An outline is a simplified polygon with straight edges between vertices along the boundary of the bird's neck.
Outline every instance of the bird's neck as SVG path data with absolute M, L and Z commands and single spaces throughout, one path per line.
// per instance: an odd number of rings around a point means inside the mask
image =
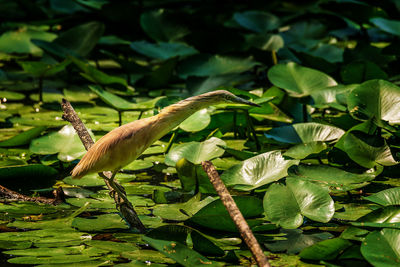
M 165 108 L 157 115 L 157 121 L 162 127 L 160 130 L 160 138 L 172 130 L 176 127 L 187 118 L 197 111 L 206 107 L 210 105 L 203 102 L 199 102 L 184 100 L 181 101 Z

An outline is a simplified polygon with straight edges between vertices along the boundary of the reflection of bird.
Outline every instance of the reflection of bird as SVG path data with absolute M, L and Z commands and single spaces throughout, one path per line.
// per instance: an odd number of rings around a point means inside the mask
M 80 178 L 85 175 L 91 173 L 105 171 L 113 171 L 112 181 L 115 175 L 120 169 L 134 160 L 150 146 L 154 142 L 162 137 L 195 112 L 211 105 L 223 103 L 234 103 L 245 104 L 254 106 L 258 105 L 238 97 L 227 91 L 223 90 L 219 90 L 188 98 L 165 108 L 157 115 L 132 122 L 119 127 L 111 131 L 96 142 L 88 151 L 72 171 L 72 177 L 76 178 Z

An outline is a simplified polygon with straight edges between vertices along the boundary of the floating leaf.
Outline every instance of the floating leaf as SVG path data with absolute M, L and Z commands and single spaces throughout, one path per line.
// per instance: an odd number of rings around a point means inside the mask
M 255 11 L 247 11 L 239 13 L 235 13 L 232 18 L 241 26 L 247 29 L 260 33 L 270 31 L 275 29 L 279 27 L 280 23 L 279 18 L 272 14 L 266 12 L 253 10 Z
M 43 179 L 51 177 L 55 179 L 55 177 L 54 177 L 58 172 L 57 170 L 52 167 L 39 164 L 30 164 L 28 165 L 12 166 L 0 167 L 0 178 L 7 179 L 16 179 L 29 177 L 32 178 L 36 177 L 37 178 Z
M 334 238 L 332 239 L 325 240 L 304 249 L 299 255 L 301 258 L 311 260 L 333 260 L 346 249 L 352 245 L 350 241 L 340 238 Z
M 295 143 L 293 144 L 307 143 L 321 141 L 325 142 L 338 140 L 345 132 L 341 129 L 336 127 L 318 123 L 310 122 L 306 123 L 299 123 L 288 126 L 285 126 L 274 128 L 265 134 L 268 138 L 272 138 L 278 141 L 285 143 Z
M 171 166 L 175 166 L 180 159 L 184 158 L 191 162 L 195 164 L 199 164 L 203 161 L 210 160 L 214 158 L 220 157 L 225 152 L 221 147 L 226 145 L 224 141 L 220 139 L 215 137 L 211 137 L 211 138 L 203 142 L 190 142 L 179 145 L 173 148 L 167 155 L 165 159 L 165 164 Z
M 192 55 L 198 53 L 198 51 L 192 47 L 182 43 L 168 43 L 162 42 L 155 44 L 144 41 L 131 42 L 130 46 L 132 49 L 139 53 L 152 58 L 161 59 L 167 59 L 178 56 L 187 56 Z
M 150 238 L 151 237 L 144 236 L 142 239 L 147 242 L 153 247 L 168 257 L 172 258 L 179 263 L 184 266 L 198 266 L 202 265 L 213 266 L 222 266 L 222 263 L 214 262 L 209 260 L 197 252 L 192 250 L 180 243 L 175 241 L 168 241 Z
M 400 108 L 400 87 L 387 81 L 381 80 L 372 80 L 363 83 L 351 91 L 347 98 L 348 108 L 352 116 L 357 119 L 364 120 L 372 119 L 377 120 L 378 126 L 381 119 L 382 120 L 394 124 L 400 124 L 400 114 L 398 111 Z
M 36 61 L 24 61 L 18 62 L 24 70 L 26 72 L 34 76 L 35 77 L 49 77 L 54 75 L 64 70 L 70 64 L 70 60 L 64 60 L 63 62 L 54 64 L 49 64 L 44 62 Z
M 207 109 L 201 109 L 193 114 L 181 123 L 179 126 L 181 129 L 187 132 L 196 132 L 202 130 L 208 126 L 211 120 L 210 113 L 211 112 Z
M 57 132 L 53 132 L 49 134 L 33 140 L 29 148 L 31 152 L 44 155 L 58 153 L 58 158 L 63 161 L 71 161 L 80 157 L 85 153 L 85 149 L 79 137 L 76 133 L 74 129 L 71 125 L 65 125 L 61 130 Z M 94 139 L 93 133 L 92 138 Z
M 47 127 L 43 126 L 39 126 L 41 127 L 32 128 L 24 132 L 4 141 L 0 142 L 0 147 L 9 147 L 20 146 L 28 144 L 32 141 L 31 140 L 39 136 Z
M 396 20 L 391 20 L 383 18 L 374 18 L 370 19 L 370 23 L 371 22 L 380 29 L 385 32 L 398 36 L 400 36 L 400 21 Z
M 356 174 L 352 173 L 336 168 L 330 166 L 322 165 L 300 165 L 298 166 L 292 166 L 288 171 L 288 177 L 292 177 L 296 179 L 300 179 L 304 180 L 311 181 L 329 189 L 335 191 L 346 191 L 351 190 L 362 187 L 368 184 L 368 182 L 374 179 L 375 175 L 366 173 L 362 174 Z
M 276 86 L 284 89 L 291 95 L 295 97 L 301 97 L 309 95 L 314 91 L 316 91 L 332 86 L 336 86 L 337 84 L 335 80 L 329 76 L 319 71 L 301 66 L 295 63 L 291 62 L 286 64 L 280 64 L 276 65 L 269 69 L 268 73 L 268 77 L 271 82 Z
M 400 263 L 398 250 L 400 251 L 400 229 L 383 229 L 380 231 L 375 231 L 369 234 L 364 241 L 361 246 L 361 252 L 364 258 L 371 264 L 375 266 L 396 266 Z
M 222 204 L 221 200 L 217 199 L 205 206 L 190 218 L 190 221 L 205 227 L 218 230 L 238 232 L 237 231 L 236 227 L 224 205 Z M 263 211 L 262 206 L 262 202 L 259 198 L 253 197 L 237 196 L 233 198 L 236 204 L 244 217 L 245 218 L 249 218 L 253 217 L 260 216 Z
M 224 172 L 221 176 L 221 178 L 227 186 L 232 186 L 236 189 L 241 190 L 251 190 L 269 183 L 279 180 L 287 175 L 287 171 L 290 166 L 298 164 L 299 160 L 290 160 L 284 159 L 280 151 L 277 150 L 264 153 L 248 159 L 239 164 L 235 165 Z
M 240 73 L 248 70 L 258 64 L 250 58 L 240 58 L 217 55 L 210 55 L 201 54 L 192 56 L 183 60 L 178 67 L 178 72 L 180 77 L 185 78 L 189 76 L 198 76 L 202 77 L 207 76 L 224 75 L 222 74 Z
M 264 208 L 267 215 L 271 222 L 282 226 L 283 228 L 292 229 L 296 228 L 302 225 L 303 221 L 303 215 L 315 221 L 324 222 L 328 222 L 332 217 L 335 211 L 333 201 L 329 194 L 327 189 L 308 181 L 292 178 L 286 178 L 286 186 L 279 184 L 272 184 L 268 189 L 264 197 Z
M 386 189 L 372 195 L 364 198 L 365 199 L 383 206 L 398 205 L 400 205 L 400 187 L 396 187 L 394 188 Z

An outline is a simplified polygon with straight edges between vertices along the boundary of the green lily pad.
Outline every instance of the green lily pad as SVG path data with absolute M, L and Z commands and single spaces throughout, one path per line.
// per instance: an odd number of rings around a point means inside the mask
M 248 191 L 278 180 L 286 176 L 287 176 L 287 171 L 290 166 L 298 164 L 299 160 L 288 160 L 283 158 L 281 151 L 277 150 L 264 153 L 248 159 L 239 164 L 235 165 L 224 172 L 221 176 L 221 178 L 224 182 L 226 186 L 231 186 L 236 189 Z
M 155 104 L 161 99 L 165 97 L 157 97 L 148 101 L 146 101 L 138 103 L 133 103 L 126 100 L 103 89 L 99 86 L 89 86 L 89 89 L 93 92 L 97 94 L 103 101 L 115 109 L 119 111 L 144 111 L 149 110 L 155 107 Z
M 349 111 L 352 116 L 357 119 L 364 120 L 372 119 L 377 120 L 378 126 L 380 126 L 380 120 L 386 121 L 392 124 L 400 124 L 400 115 L 398 111 L 400 107 L 400 88 L 394 84 L 383 80 L 372 80 L 363 83 L 351 91 L 347 98 L 348 108 Z
M 276 183 L 271 185 L 268 189 L 264 197 L 264 209 L 270 221 L 283 227 L 289 229 L 294 229 L 302 225 L 303 221 L 303 215 L 315 221 L 323 222 L 327 222 L 331 219 L 335 212 L 334 203 L 327 189 L 311 182 L 294 178 L 286 178 L 286 186 Z
M 94 217 L 88 218 L 82 218 L 78 217 L 73 220 L 72 225 L 75 228 L 82 231 L 88 231 L 92 232 L 105 231 L 112 229 L 129 229 L 129 227 L 121 217 L 120 215 L 116 214 L 101 214 L 103 215 L 98 215 Z
M 217 230 L 237 232 L 236 226 L 225 207 L 222 203 L 220 199 L 217 199 L 202 208 L 190 218 L 190 222 L 192 222 L 202 226 Z M 262 202 L 259 198 L 247 196 L 237 196 L 233 198 L 235 202 L 242 214 L 244 218 L 248 218 L 260 216 L 263 211 L 262 206 Z M 252 226 L 250 220 L 248 225 Z
M 49 77 L 54 75 L 64 70 L 70 64 L 70 60 L 64 60 L 63 62 L 54 64 L 49 64 L 44 62 L 36 61 L 24 61 L 18 62 L 26 73 L 28 73 L 35 77 Z
M 361 252 L 364 258 L 371 264 L 375 266 L 394 266 L 399 265 L 400 261 L 399 259 L 400 257 L 398 251 L 400 251 L 399 243 L 400 237 L 400 229 L 383 229 L 380 231 L 375 231 L 369 234 L 364 241 L 361 246 Z
M 198 53 L 198 51 L 192 47 L 182 43 L 170 43 L 162 42 L 155 44 L 144 41 L 135 41 L 130 44 L 130 47 L 137 52 L 146 56 L 153 58 L 159 59 L 163 59 L 163 60 L 178 56 L 187 56 L 192 55 Z
M 208 126 L 211 120 L 211 118 L 210 113 L 208 109 L 203 109 L 196 112 L 189 117 L 180 124 L 179 127 L 183 130 L 187 132 L 196 132 L 202 130 Z
M 372 23 L 380 29 L 385 32 L 398 36 L 400 36 L 400 21 L 398 20 L 391 20 L 383 18 L 374 18 L 370 19 L 371 24 Z
M 201 54 L 192 56 L 183 60 L 178 67 L 178 73 L 180 77 L 185 78 L 189 76 L 199 76 L 199 77 L 220 75 L 227 74 L 236 73 L 240 73 L 248 70 L 258 64 L 250 58 L 240 58 L 217 55 L 210 55 Z
M 43 126 L 39 126 L 41 127 L 36 127 L 28 130 L 9 139 L 0 142 L 0 147 L 9 147 L 20 146 L 28 144 L 32 141 L 31 140 L 39 136 L 47 127 Z
M 315 141 L 317 142 L 312 142 L 300 144 L 293 146 L 286 151 L 283 155 L 295 159 L 303 159 L 313 154 L 317 154 L 328 148 L 327 144 L 325 142 Z
M 48 178 L 54 178 L 55 180 L 55 175 L 58 174 L 58 171 L 52 167 L 39 164 L 31 164 L 27 165 L 7 166 L 0 168 L 0 179 L 15 179 L 27 177 L 27 176 L 32 178 L 35 177 L 43 179 Z
M 352 173 L 336 168 L 330 166 L 320 165 L 301 165 L 297 166 L 292 166 L 288 171 L 288 177 L 304 180 L 311 181 L 329 189 L 333 191 L 347 191 L 359 188 L 364 186 L 368 184 L 368 182 L 374 179 L 375 175 L 366 173 L 362 174 L 356 174 Z
M 245 28 L 256 32 L 261 33 L 273 30 L 279 27 L 280 23 L 279 18 L 272 14 L 263 11 L 251 10 L 252 11 L 247 11 L 233 14 L 233 18 L 237 24 Z
M 386 189 L 372 195 L 364 198 L 365 199 L 383 206 L 398 205 L 400 205 L 400 187 L 396 187 L 394 188 Z
M 299 123 L 288 126 L 284 126 L 271 129 L 268 133 L 264 134 L 269 138 L 272 138 L 278 141 L 285 143 L 295 143 L 293 144 L 307 143 L 319 141 L 327 142 L 332 141 L 337 141 L 345 132 L 340 128 L 323 124 L 311 122 L 306 123 Z
M 225 142 L 220 139 L 215 137 L 211 137 L 211 138 L 203 142 L 190 142 L 179 145 L 173 148 L 167 155 L 165 159 L 165 164 L 171 166 L 175 166 L 180 159 L 184 158 L 191 162 L 195 164 L 199 164 L 204 161 L 219 157 L 223 155 L 224 151 L 221 147 L 225 146 Z
M 334 238 L 332 239 L 325 240 L 304 249 L 299 255 L 301 258 L 311 260 L 333 260 L 346 249 L 352 245 L 350 241 L 340 238 Z
M 145 33 L 153 39 L 158 42 L 170 42 L 175 41 L 180 39 L 186 35 L 190 32 L 186 25 L 177 21 L 175 16 L 164 9 L 155 10 L 143 13 L 140 18 L 140 22 L 141 26 Z
M 71 125 L 65 125 L 60 131 L 51 133 L 49 134 L 33 140 L 29 148 L 31 152 L 44 155 L 58 153 L 58 158 L 63 161 L 71 161 L 76 159 L 84 155 L 86 151 L 79 137 L 76 133 L 74 129 Z M 92 138 L 95 139 L 93 134 L 91 134 Z
M 205 206 L 214 201 L 216 199 L 212 197 L 208 197 L 202 200 L 201 199 L 201 195 L 197 194 L 188 201 L 183 203 L 169 204 L 164 204 L 156 205 L 153 210 L 153 214 L 167 220 L 182 221 L 187 220 Z
M 47 32 L 42 30 L 30 28 L 31 27 L 21 27 L 20 29 L 13 31 L 4 32 L 0 37 L 0 52 L 7 53 L 27 53 L 39 56 L 44 52 L 38 47 L 31 42 L 31 39 L 37 39 L 41 40 L 50 41 L 54 40 L 57 36 L 56 34 Z
M 0 100 L 1 98 L 4 102 L 4 99 L 9 100 L 23 100 L 25 97 L 25 95 L 21 93 L 12 91 L 2 91 L 4 90 L 0 91 Z
M 280 64 L 276 65 L 269 69 L 268 73 L 268 77 L 271 82 L 276 86 L 285 90 L 294 97 L 302 97 L 310 95 L 313 91 L 317 91 L 323 89 L 327 87 L 336 86 L 337 82 L 329 76 L 319 71 L 301 66 L 295 63 L 291 62 L 286 64 Z
M 83 71 L 82 76 L 90 81 L 95 83 L 108 85 L 111 84 L 119 84 L 128 87 L 127 81 L 121 77 L 113 76 L 107 74 L 90 65 L 89 64 L 74 57 L 71 57 L 72 62 L 80 69 Z

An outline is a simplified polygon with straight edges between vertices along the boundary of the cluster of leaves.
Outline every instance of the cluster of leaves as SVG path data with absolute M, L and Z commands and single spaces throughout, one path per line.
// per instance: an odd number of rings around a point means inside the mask
M 305 266 L 325 265 L 396 266 L 400 260 L 399 180 L 400 118 L 399 58 L 400 8 L 398 1 L 319 0 L 315 1 L 252 1 L 246 4 L 227 1 L 164 0 L 160 1 L 50 0 L 46 1 L 0 1 L 0 10 L 6 22 L 0 25 L 0 184 L 27 194 L 38 193 L 47 194 L 55 187 L 62 186 L 67 197 L 66 203 L 54 207 L 32 203 L 0 204 L 0 247 L 3 251 L 3 260 L 12 263 L 54 266 L 58 264 L 143 266 L 151 262 L 157 267 L 178 263 L 184 266 L 238 264 L 251 265 L 250 253 L 241 241 L 234 225 L 199 164 L 205 160 L 212 160 L 259 241 L 267 251 L 272 265 Z M 136 234 L 115 212 L 115 206 L 98 175 L 89 175 L 79 180 L 72 180 L 68 173 L 85 152 L 72 127 L 62 120 L 59 104 L 62 98 L 69 99 L 95 139 L 122 123 L 154 115 L 162 108 L 183 98 L 214 90 L 223 88 L 259 104 L 257 108 L 228 105 L 221 105 L 198 111 L 167 136 L 154 144 L 117 176 L 146 227 L 152 230 L 145 235 Z

